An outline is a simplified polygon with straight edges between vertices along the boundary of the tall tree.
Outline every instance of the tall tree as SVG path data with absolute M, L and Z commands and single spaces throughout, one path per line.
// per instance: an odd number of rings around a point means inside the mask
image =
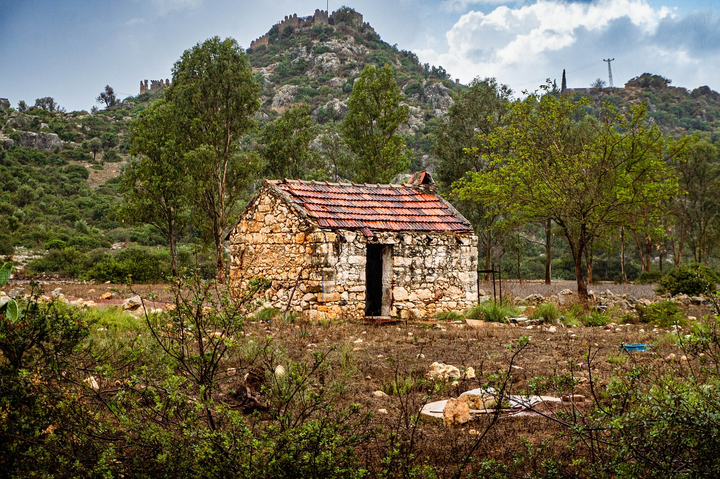
M 114 106 L 118 104 L 118 101 L 113 88 L 106 84 L 104 91 L 103 90 L 95 100 L 99 103 L 104 103 L 108 107 Z
M 675 199 L 675 213 L 678 220 L 678 231 L 686 233 L 684 238 L 691 250 L 694 262 L 706 262 L 720 232 L 720 199 L 717 193 L 720 189 L 720 152 L 717 146 L 707 141 L 698 141 L 688 149 L 687 161 L 677 163 L 676 167 L 680 175 L 680 183 L 683 193 Z M 682 246 L 678 246 L 681 252 L 678 256 L 676 264 L 682 255 Z M 679 244 L 683 244 L 682 239 Z
M 123 173 L 120 183 L 120 188 L 125 197 L 123 208 L 123 215 L 131 220 L 143 222 L 152 225 L 167 238 L 171 259 L 172 274 L 177 277 L 177 239 L 187 219 L 186 214 L 189 198 L 188 183 L 180 180 L 185 176 L 186 168 L 179 134 L 174 120 L 176 113 L 173 105 L 160 98 L 140 114 L 138 118 L 131 123 L 130 132 L 131 154 L 140 156 Z
M 495 79 L 489 78 L 484 80 L 476 79 L 456 99 L 455 103 L 451 106 L 445 121 L 434 137 L 433 152 L 437 159 L 436 177 L 442 189 L 446 194 L 451 193 L 451 185 L 469 172 L 479 173 L 488 168 L 490 148 L 483 136 L 502 126 L 502 122 L 510 103 L 511 90 L 506 85 L 498 85 Z M 472 223 L 481 245 L 486 271 L 491 269 L 493 248 L 499 245 L 507 229 L 499 210 L 494 203 L 477 198 L 472 201 L 456 200 L 455 205 Z
M 349 147 L 359 158 L 353 167 L 353 180 L 358 182 L 377 183 L 388 183 L 394 176 L 407 168 L 409 161 L 406 155 L 406 147 L 404 139 L 398 133 L 399 126 L 409 120 L 409 106 L 400 104 L 402 96 L 391 67 L 387 64 L 379 70 L 373 65 L 366 65 L 359 78 L 355 82 L 348 103 L 348 113 L 342 125 L 342 136 Z
M 218 277 L 223 280 L 225 271 L 223 242 L 226 228 L 234 221 L 236 204 L 254 166 L 242 150 L 241 137 L 254 126 L 253 116 L 259 107 L 259 87 L 255 81 L 245 54 L 234 39 L 214 37 L 185 51 L 179 61 L 174 64 L 172 86 L 166 90 L 166 98 L 175 105 L 175 120 L 184 133 L 183 143 L 188 161 L 188 179 L 192 181 L 196 209 L 203 217 L 199 224 L 212 240 L 215 247 Z
M 629 223 L 641 207 L 655 206 L 651 213 L 654 218 L 662 214 L 661 203 L 677 191 L 677 180 L 668 169 L 667 160 L 683 151 L 682 144 L 677 144 L 663 136 L 656 126 L 650 126 L 646 120 L 646 109 L 643 105 L 634 107 L 627 114 L 620 114 L 606 105 L 600 119 L 582 115 L 587 102 L 574 103 L 568 96 L 532 95 L 522 101 L 516 101 L 507 119 L 507 126 L 483 137 L 493 146 L 491 169 L 474 174 L 456 189 L 463 199 L 479 201 L 494 201 L 506 212 L 526 220 L 552 220 L 565 236 L 574 261 L 578 293 L 585 298 L 588 292 L 583 269 L 583 258 L 586 250 L 596 238 L 601 238 Z
M 305 104 L 299 104 L 290 108 L 274 121 L 266 126 L 261 135 L 260 142 L 263 146 L 261 152 L 265 165 L 265 174 L 275 178 L 281 178 L 310 179 L 318 176 L 315 160 L 315 154 L 309 145 L 316 137 L 316 128 L 310 114 L 310 107 Z
M 567 88 L 566 73 L 565 69 L 563 69 L 562 77 L 561 82 L 561 93 L 563 93 L 565 92 Z

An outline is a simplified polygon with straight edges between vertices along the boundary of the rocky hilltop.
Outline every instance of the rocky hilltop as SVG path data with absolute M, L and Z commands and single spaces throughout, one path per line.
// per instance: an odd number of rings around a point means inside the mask
M 445 69 L 420 63 L 415 54 L 387 44 L 359 13 L 346 6 L 332 13 L 319 10 L 307 17 L 287 16 L 264 35 L 252 42 L 247 52 L 256 77 L 262 85 L 263 119 L 271 119 L 294 103 L 303 102 L 311 105 L 316 121 L 321 124 L 344 117 L 347 110 L 346 104 L 354 82 L 366 64 L 373 64 L 380 67 L 387 63 L 395 69 L 398 82 L 405 94 L 411 117 L 403 132 L 407 134 L 426 134 L 426 123 L 433 118 L 443 117 L 453 103 L 453 92 L 463 87 L 451 80 Z

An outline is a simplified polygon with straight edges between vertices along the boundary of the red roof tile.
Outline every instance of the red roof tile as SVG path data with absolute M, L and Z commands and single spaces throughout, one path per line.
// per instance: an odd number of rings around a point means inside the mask
M 289 195 L 293 202 L 302 209 L 322 227 L 352 229 L 360 229 L 365 233 L 375 231 L 431 231 L 472 232 L 471 224 L 448 203 L 430 191 L 428 186 L 409 185 L 381 185 L 334 183 L 295 180 L 267 181 L 270 185 Z

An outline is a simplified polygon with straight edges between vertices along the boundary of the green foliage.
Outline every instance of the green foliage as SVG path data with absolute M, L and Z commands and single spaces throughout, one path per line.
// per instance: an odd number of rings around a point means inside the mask
M 259 90 L 244 53 L 235 40 L 214 37 L 184 52 L 180 60 L 174 65 L 172 86 L 166 89 L 166 98 L 174 107 L 173 123 L 181 133 L 179 146 L 186 152 L 184 158 L 187 169 L 183 176 L 190 184 L 190 192 L 194 193 L 192 199 L 200 218 L 197 224 L 214 243 L 218 274 L 224 276 L 224 250 L 223 245 L 225 230 L 235 219 L 235 209 L 243 188 L 251 178 L 254 157 L 242 153 L 240 140 L 254 125 L 253 117 L 260 105 L 258 97 Z
M 463 314 L 456 311 L 442 311 L 444 312 L 439 312 L 435 314 L 435 318 L 441 321 L 462 321 L 464 318 Z
M 266 307 L 268 308 L 263 308 L 257 311 L 254 316 L 255 320 L 260 321 L 270 321 L 276 318 L 282 314 L 281 310 L 277 308 L 271 307 Z
M 264 146 L 260 153 L 265 163 L 264 174 L 272 178 L 311 179 L 322 179 L 323 173 L 316 161 L 316 155 L 310 145 L 317 135 L 316 128 L 313 123 L 309 107 L 305 104 L 300 104 L 290 108 L 274 121 L 266 126 L 261 135 L 260 142 Z
M 121 250 L 116 255 L 105 255 L 90 268 L 86 274 L 87 278 L 100 282 L 109 281 L 115 283 L 124 283 L 130 280 L 137 283 L 158 282 L 164 280 L 169 273 L 166 269 L 166 263 L 163 257 L 146 249 L 135 247 Z
M 457 185 L 455 191 L 463 200 L 502 205 L 500 213 L 512 215 L 515 221 L 545 221 L 549 219 L 562 226 L 562 231 L 573 254 L 579 294 L 587 295 L 583 264 L 584 254 L 595 238 L 604 238 L 622 226 L 639 222 L 648 225 L 663 216 L 663 202 L 677 193 L 677 179 L 667 165 L 668 158 L 682 155 L 685 142 L 677 144 L 662 135 L 656 127 L 646 124 L 646 107 L 637 106 L 622 114 L 607 104 L 600 120 L 584 114 L 583 107 L 587 102 L 574 103 L 570 97 L 547 94 L 541 97 L 534 95 L 515 102 L 506 118 L 507 126 L 479 137 L 492 147 L 490 167 L 483 171 L 469 173 L 468 177 Z M 481 153 L 478 147 L 472 153 Z
M 663 275 L 658 271 L 642 271 L 638 276 L 635 281 L 638 284 L 650 284 L 655 283 L 660 281 Z
M 710 268 L 702 264 L 695 263 L 676 267 L 663 277 L 657 289 L 659 293 L 669 293 L 673 295 L 682 294 L 692 295 L 709 294 L 714 293 L 720 280 L 718 274 Z
M 381 70 L 368 64 L 355 82 L 348 103 L 348 113 L 342 125 L 342 136 L 347 145 L 359 158 L 353 166 L 352 179 L 357 182 L 376 183 L 388 183 L 396 174 L 405 170 L 409 163 L 405 153 L 405 142 L 397 132 L 400 125 L 408 121 L 409 111 L 407 105 L 399 105 L 402 97 L 392 69 L 387 63 Z
M 554 323 L 563 315 L 553 303 L 546 302 L 541 304 L 536 308 L 531 317 L 533 318 L 540 319 L 547 323 Z
M 579 318 L 583 325 L 589 327 L 594 327 L 605 326 L 611 322 L 611 318 L 608 314 L 600 312 L 593 310 Z
M 668 301 L 662 301 L 645 306 L 638 306 L 638 310 L 639 320 L 643 323 L 648 323 L 663 327 L 669 327 L 675 325 L 683 325 L 686 321 L 685 314 L 680 306 L 675 302 L 667 300 Z
M 518 316 L 518 310 L 512 305 L 501 305 L 492 301 L 490 302 L 485 302 L 468 309 L 464 313 L 464 317 L 472 319 L 478 319 L 493 322 L 504 322 L 505 318 Z

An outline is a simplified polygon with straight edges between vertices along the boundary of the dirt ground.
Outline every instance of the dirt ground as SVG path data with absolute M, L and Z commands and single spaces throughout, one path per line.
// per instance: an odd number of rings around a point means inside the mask
M 612 324 L 605 327 L 565 327 L 561 325 L 540 325 L 518 326 L 487 322 L 482 327 L 471 327 L 463 321 L 435 321 L 398 322 L 380 325 L 357 322 L 306 322 L 300 318 L 291 323 L 277 318 L 267 322 L 254 321 L 247 324 L 244 336 L 282 345 L 287 355 L 284 361 L 310 364 L 318 354 L 344 355 L 349 364 L 350 388 L 337 399 L 340 408 L 357 402 L 376 415 L 375 423 L 410 434 L 409 414 L 415 414 L 428 402 L 457 397 L 463 392 L 483 385 L 498 373 L 510 372 L 512 393 L 527 392 L 531 384 L 539 385 L 540 393 L 549 395 L 576 394 L 584 396 L 588 407 L 594 395 L 605 388 L 615 370 L 637 364 L 654 365 L 665 368 L 688 367 L 680 363 L 681 351 L 675 342 L 668 339 L 674 330 L 645 324 Z M 510 462 L 522 438 L 537 444 L 550 437 L 561 437 L 563 428 L 552 410 L 547 417 L 537 416 L 503 417 L 483 439 L 483 446 L 472 452 Z M 108 284 L 46 282 L 39 284 L 47 295 L 58 287 L 69 300 L 80 298 L 94 301 L 101 307 L 121 304 L 124 299 L 134 294 L 154 294 L 159 306 L 173 299 L 167 285 L 136 285 L 132 287 Z M 461 427 L 452 429 L 428 420 L 415 428 L 417 454 L 435 455 L 440 451 L 461 456 L 470 450 L 474 436 L 489 420 L 488 416 L 479 418 Z M 427 374 L 435 361 L 452 365 L 463 371 L 473 367 L 476 378 L 445 383 L 441 388 L 428 389 Z M 532 293 L 548 295 L 573 287 L 574 283 L 562 282 L 548 285 L 538 282 L 503 282 L 503 294 L 522 298 Z M 603 284 L 593 286 L 597 290 L 648 298 L 654 297 L 653 286 Z M 620 345 L 628 343 L 653 343 L 652 350 L 645 352 L 623 352 Z M 701 317 L 710 312 L 703 306 L 685 312 L 690 316 Z M 29 291 L 29 284 L 14 282 L 2 288 L 6 291 L 19 288 Z M 514 358 L 520 337 L 529 338 L 529 345 Z M 238 379 L 227 378 L 224 388 L 233 388 Z M 100 300 L 103 293 L 113 293 L 112 299 Z M 493 287 L 490 283 L 480 286 L 491 293 Z M 263 364 L 269 371 L 281 364 Z M 402 384 L 400 393 L 392 391 Z

